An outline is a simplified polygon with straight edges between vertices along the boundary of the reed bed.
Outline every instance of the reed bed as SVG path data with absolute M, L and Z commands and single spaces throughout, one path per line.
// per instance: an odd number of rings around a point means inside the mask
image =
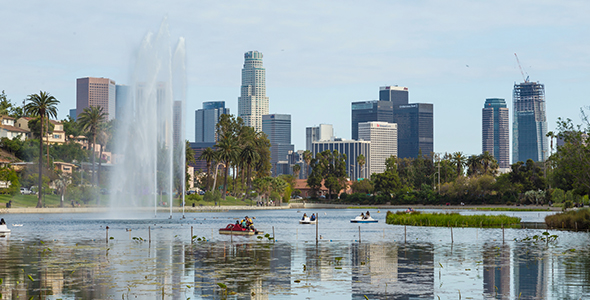
M 457 213 L 426 213 L 416 212 L 408 213 L 399 211 L 395 213 L 388 211 L 387 213 L 386 220 L 387 224 L 399 225 L 422 226 L 451 227 L 474 227 L 497 228 L 503 227 L 510 228 L 519 228 L 521 227 L 520 223 L 521 219 L 517 217 L 510 217 L 503 215 L 461 215 Z
M 590 230 L 590 209 L 585 208 L 583 209 L 579 209 L 551 215 L 545 217 L 545 222 L 549 228 L 553 228 L 575 230 Z
M 498 207 L 494 207 L 492 208 L 476 208 L 476 210 L 487 211 L 551 211 L 551 209 L 547 208 L 514 208 Z

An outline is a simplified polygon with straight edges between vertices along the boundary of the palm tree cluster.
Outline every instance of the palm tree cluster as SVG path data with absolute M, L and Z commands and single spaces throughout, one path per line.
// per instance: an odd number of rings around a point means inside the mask
M 214 146 L 215 150 L 210 148 L 205 149 L 200 156 L 198 160 L 203 160 L 207 162 L 207 168 L 204 185 L 206 190 L 211 190 L 215 188 L 212 185 L 216 171 L 219 167 L 223 167 L 224 175 L 222 198 L 225 199 L 228 189 L 228 184 L 229 170 L 233 169 L 233 193 L 238 194 L 245 188 L 244 198 L 249 196 L 252 186 L 253 178 L 260 178 L 268 176 L 271 168 L 270 159 L 270 143 L 266 135 L 261 132 L 256 132 L 251 126 L 246 126 L 241 118 L 236 118 L 232 115 L 225 114 L 220 117 L 216 130 L 217 142 Z M 241 182 L 238 184 L 238 176 Z

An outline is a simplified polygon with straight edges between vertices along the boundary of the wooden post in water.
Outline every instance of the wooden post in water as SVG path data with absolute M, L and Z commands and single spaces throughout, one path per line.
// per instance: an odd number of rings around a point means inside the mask
M 151 243 L 151 226 L 148 226 L 148 241 L 150 245 Z
M 106 241 L 107 245 L 109 241 L 109 237 L 108 232 L 109 228 L 110 227 L 106 226 Z
M 501 224 L 502 228 L 503 242 L 504 244 L 505 240 L 505 233 L 503 224 L 502 222 L 502 226 Z
M 318 237 L 319 233 L 318 229 L 319 219 L 319 214 L 316 213 L 316 243 L 317 245 L 319 241 Z
M 453 232 L 453 227 L 452 226 L 450 227 L 451 233 L 451 237 L 452 243 L 454 243 Z
M 359 225 L 359 245 L 361 242 L 361 229 Z
M 407 229 L 405 224 L 404 226 L 404 243 L 406 243 L 407 237 Z
M 575 230 L 578 231 L 578 229 L 577 220 L 575 223 Z
M 275 241 L 275 237 L 274 226 L 272 226 L 272 231 L 273 235 L 272 233 L 273 239 L 273 244 Z
M 193 241 L 193 226 L 191 226 L 191 235 L 190 238 L 192 244 Z

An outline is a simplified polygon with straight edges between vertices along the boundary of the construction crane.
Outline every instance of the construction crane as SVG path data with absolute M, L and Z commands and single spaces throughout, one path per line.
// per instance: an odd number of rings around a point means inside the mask
M 516 53 L 514 53 L 517 62 L 522 76 L 525 83 L 528 83 L 529 81 L 529 80 L 528 72 L 526 78 L 520 63 L 518 57 Z

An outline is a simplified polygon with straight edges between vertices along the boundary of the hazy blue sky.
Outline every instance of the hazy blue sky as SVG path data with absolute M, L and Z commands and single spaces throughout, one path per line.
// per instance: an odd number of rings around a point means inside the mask
M 377 99 L 380 85 L 404 85 L 410 89 L 410 102 L 433 102 L 435 110 L 435 152 L 481 153 L 481 111 L 485 98 L 497 97 L 506 99 L 512 113 L 512 90 L 514 83 L 523 81 L 514 56 L 515 51 L 531 80 L 545 84 L 549 130 L 553 129 L 559 116 L 579 121 L 579 108 L 589 104 L 585 85 L 588 81 L 590 60 L 590 1 L 437 1 L 425 0 L 403 1 L 149 1 L 2 1 L 0 24 L 0 86 L 13 102 L 21 102 L 29 94 L 47 91 L 60 100 L 59 118 L 63 119 L 75 105 L 75 82 L 78 77 L 109 77 L 121 85 L 129 82 L 131 62 L 143 37 L 150 31 L 157 31 L 162 19 L 167 16 L 172 39 L 186 38 L 188 84 L 186 117 L 187 139 L 194 140 L 194 112 L 205 100 L 223 100 L 235 115 L 237 108 L 244 51 L 257 50 L 263 53 L 271 113 L 288 113 L 292 115 L 292 137 L 297 149 L 305 149 L 305 127 L 324 123 L 333 124 L 338 137 L 351 138 L 351 102 Z

